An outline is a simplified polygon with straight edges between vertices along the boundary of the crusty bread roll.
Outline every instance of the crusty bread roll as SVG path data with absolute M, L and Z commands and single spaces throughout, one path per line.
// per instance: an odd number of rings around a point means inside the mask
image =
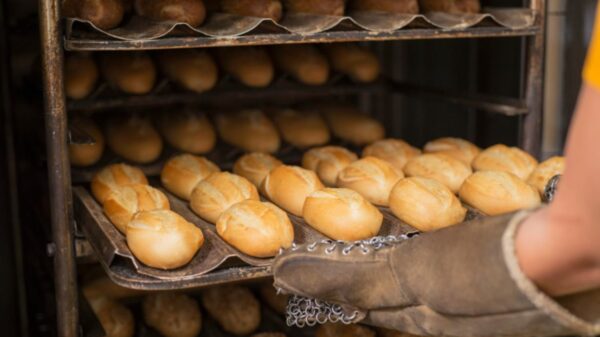
M 540 196 L 537 190 L 511 173 L 502 171 L 478 171 L 466 179 L 459 192 L 460 198 L 469 205 L 488 215 L 498 215 L 524 209 L 532 208 L 538 206 L 541 202 Z
M 383 219 L 381 212 L 358 193 L 352 190 L 343 188 L 326 188 L 312 193 L 307 197 L 303 210 L 303 215 L 306 222 L 312 227 L 327 236 L 335 240 L 353 241 L 366 239 L 377 235 L 380 229 Z
M 118 118 L 110 120 L 107 124 L 106 131 L 107 144 L 112 151 L 123 158 L 136 163 L 145 164 L 155 161 L 161 154 L 163 147 L 163 143 L 159 134 L 149 119 L 137 116 L 132 116 L 128 118 Z
M 133 337 L 135 330 L 135 322 L 131 310 L 115 300 L 100 295 L 99 297 L 87 298 L 91 308 L 101 325 L 107 337 Z
M 129 248 L 136 258 L 146 265 L 151 267 L 165 270 L 178 268 L 190 262 L 204 242 L 204 236 L 200 229 L 173 211 L 167 210 L 154 210 L 137 212 L 127 226 L 126 237 Z
M 350 324 L 348 325 L 340 323 L 328 323 L 321 325 L 317 328 L 315 333 L 315 337 L 350 337 L 348 336 L 357 337 L 376 337 L 375 331 L 365 326 L 360 325 L 356 324 Z
M 327 59 L 315 45 L 303 44 L 295 45 L 281 45 L 272 47 L 272 54 L 275 62 L 280 69 L 301 83 L 308 85 L 322 85 L 326 83 L 329 77 L 330 67 Z
M 228 243 L 243 253 L 251 256 L 263 258 L 275 256 L 281 248 L 289 248 L 294 240 L 294 231 L 291 223 L 286 213 L 271 203 L 254 200 L 246 200 L 236 204 L 225 210 L 219 218 L 216 224 L 217 233 Z
M 561 156 L 556 156 L 550 158 L 543 162 L 539 164 L 527 179 L 527 183 L 535 187 L 542 196 L 548 183 L 554 176 L 558 175 L 562 175 L 565 169 L 565 158 Z
M 203 0 L 135 0 L 134 6 L 136 13 L 140 16 L 148 18 L 152 20 L 161 21 L 172 21 L 180 23 L 186 23 L 193 27 L 198 26 L 203 23 L 206 16 L 206 10 L 202 1 Z
M 117 27 L 122 22 L 125 10 L 124 4 L 122 0 L 85 1 L 83 0 L 63 0 L 62 5 L 62 15 L 65 17 L 77 18 L 89 21 L 99 28 L 105 30 L 111 29 Z
M 281 19 L 283 10 L 281 2 L 278 0 L 221 0 L 221 9 L 223 12 L 242 16 L 247 16 L 263 18 L 269 18 L 277 22 Z
M 71 53 L 66 55 L 64 63 L 64 83 L 66 96 L 71 99 L 82 99 L 90 95 L 95 88 L 99 75 L 99 70 L 97 65 L 91 54 L 79 53 Z
M 402 140 L 398 139 L 383 139 L 373 143 L 364 148 L 362 153 L 363 157 L 372 156 L 388 162 L 394 166 L 397 170 L 402 171 L 409 160 L 421 154 L 421 151 Z
M 278 294 L 273 284 L 272 280 L 262 284 L 259 289 L 260 296 L 263 301 L 279 314 L 285 315 L 287 305 L 289 299 L 289 295 Z
M 262 193 L 273 202 L 285 210 L 297 216 L 302 216 L 302 212 L 305 200 L 308 195 L 317 190 L 324 188 L 324 186 L 313 171 L 308 170 L 295 166 L 282 165 L 275 168 L 269 173 L 263 181 L 261 188 Z
M 214 173 L 198 183 L 193 190 L 190 201 L 190 205 L 193 211 L 198 215 L 209 222 L 215 224 L 222 213 L 235 204 L 248 199 L 255 200 L 259 200 L 257 188 L 248 180 L 240 176 L 226 172 Z
M 353 10 L 360 11 L 376 11 L 393 13 L 400 14 L 419 14 L 419 9 L 418 0 L 349 0 L 349 8 Z
M 91 182 L 91 189 L 94 196 L 99 203 L 103 204 L 108 197 L 114 190 L 120 186 L 125 186 L 133 184 L 148 184 L 148 180 L 144 174 L 139 168 L 124 164 L 113 164 L 103 168 L 94 175 Z
M 443 153 L 429 153 L 411 159 L 404 167 L 404 173 L 410 177 L 414 176 L 428 178 L 436 180 L 440 182 L 450 189 L 453 193 L 457 193 L 466 178 L 472 174 L 471 167 L 458 159 Z
M 291 109 L 283 109 L 274 114 L 274 120 L 278 127 L 282 137 L 286 142 L 298 148 L 305 148 L 322 145 L 328 143 L 330 139 L 330 135 L 329 130 L 325 121 L 316 111 L 302 111 Z
M 419 4 L 423 13 L 431 12 L 442 12 L 455 14 L 464 13 L 479 13 L 481 9 L 480 0 L 419 0 Z
M 338 72 L 346 75 L 354 81 L 364 83 L 373 82 L 379 77 L 381 68 L 378 57 L 372 51 L 365 47 L 350 43 L 333 43 L 331 44 L 325 44 L 323 48 L 328 57 L 330 63 L 333 69 Z
M 261 318 L 260 303 L 249 289 L 245 287 L 237 285 L 227 285 L 218 287 L 208 288 L 203 293 L 202 300 L 202 304 L 211 317 L 217 321 L 224 331 L 240 336 L 249 334 L 253 332 L 258 328 Z
M 193 111 L 188 110 L 184 111 L 179 111 L 175 113 L 163 113 L 159 119 L 158 127 L 166 142 L 176 149 L 185 152 L 195 154 L 203 154 L 209 152 L 215 147 L 216 141 L 216 132 L 212 124 L 205 114 Z
M 486 149 L 473 159 L 472 166 L 475 171 L 503 171 L 511 173 L 515 175 L 522 180 L 526 180 L 536 167 L 538 164 L 537 160 L 524 151 L 516 147 L 508 147 L 502 144 L 497 144 Z
M 246 178 L 258 188 L 260 187 L 264 179 L 273 168 L 283 165 L 281 161 L 274 157 L 268 154 L 256 152 L 253 153 L 245 154 L 234 163 L 233 172 L 236 174 Z
M 324 113 L 329 126 L 334 135 L 343 140 L 348 141 L 356 145 L 365 145 L 385 138 L 385 130 L 382 124 L 376 120 L 350 106 L 338 105 L 333 105 L 320 108 Z
M 150 294 L 145 297 L 142 303 L 143 317 L 147 325 L 153 328 L 165 337 L 196 337 L 200 333 L 202 326 L 202 318 L 198 302 L 194 299 L 184 294 L 172 292 L 160 292 Z
M 394 215 L 408 224 L 421 231 L 431 231 L 457 224 L 463 221 L 467 211 L 461 204 L 457 197 L 444 185 L 436 180 L 418 177 L 411 177 L 400 180 L 394 187 L 390 195 L 389 205 Z
M 218 68 L 216 63 L 210 54 L 206 50 L 184 49 L 181 50 L 161 52 L 157 54 L 159 64 L 164 74 L 171 80 L 184 88 L 198 93 L 202 93 L 211 89 L 215 86 L 218 80 Z
M 305 13 L 321 15 L 341 16 L 344 15 L 345 9 L 345 0 L 283 0 L 284 6 L 287 12 L 294 13 Z
M 302 160 L 302 167 L 309 170 L 315 171 L 320 180 L 327 186 L 335 186 L 338 175 L 343 169 L 358 159 L 357 155 L 350 151 L 342 147 L 336 146 L 323 146 L 325 147 L 314 148 L 304 153 Z
M 354 190 L 359 193 L 370 202 L 382 206 L 388 206 L 389 197 L 392 189 L 397 182 L 404 177 L 403 173 L 386 161 L 373 157 L 365 157 L 349 165 L 340 172 L 337 178 L 337 186 Z
M 424 152 L 429 153 L 435 153 L 440 152 L 451 156 L 462 161 L 468 165 L 471 165 L 472 160 L 481 152 L 480 148 L 470 142 L 459 138 L 446 137 L 433 140 L 427 143 L 424 147 Z
M 253 109 L 251 110 L 244 110 L 233 113 L 228 113 L 216 114 L 215 119 L 219 134 L 222 140 L 234 146 L 242 149 L 248 152 L 259 152 L 272 153 L 278 151 L 280 144 L 280 138 L 275 126 L 271 120 L 260 110 Z
M 94 144 L 69 144 L 69 156 L 71 164 L 75 166 L 79 166 L 83 167 L 92 165 L 98 162 L 102 156 L 104 150 L 105 142 L 104 137 L 100 129 L 92 119 L 83 117 L 77 117 L 70 121 L 70 128 L 75 128 L 85 133 L 94 139 Z
M 415 335 L 399 331 L 392 330 L 384 328 L 376 328 L 377 334 L 378 337 L 420 337 Z
M 275 72 L 273 63 L 266 49 L 262 47 L 234 47 L 232 48 L 218 48 L 216 51 L 220 64 L 225 71 L 237 80 L 243 84 L 250 87 L 261 88 L 268 86 L 273 80 Z
M 188 154 L 182 154 L 170 158 L 165 164 L 161 172 L 161 183 L 168 191 L 185 200 L 190 200 L 193 190 L 198 183 L 212 174 L 220 171 L 219 167 L 212 162 L 205 158 Z
M 170 207 L 167 197 L 159 190 L 148 185 L 142 184 L 132 184 L 134 185 L 123 186 L 115 189 L 104 202 L 104 212 L 110 220 L 121 233 L 126 234 L 127 225 L 132 218 L 134 214 L 140 211 L 148 211 L 158 209 L 168 210 Z
M 148 54 L 141 52 L 113 52 L 109 53 L 100 53 L 100 68 L 103 76 L 108 84 L 126 93 L 139 95 L 146 94 L 152 90 L 155 84 L 157 75 L 155 64 Z

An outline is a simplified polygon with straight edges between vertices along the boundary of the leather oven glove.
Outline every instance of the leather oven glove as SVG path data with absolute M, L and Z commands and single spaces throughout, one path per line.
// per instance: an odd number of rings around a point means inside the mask
M 434 232 L 417 235 L 411 238 L 371 242 L 348 244 L 332 241 L 294 247 L 285 251 L 274 260 L 273 269 L 276 288 L 285 292 L 328 302 L 316 301 L 317 306 L 328 306 L 328 316 L 315 319 L 320 323 L 335 315 L 345 323 L 361 322 L 424 336 L 556 336 L 574 334 L 593 336 L 600 334 L 600 290 L 554 299 L 541 292 L 521 271 L 515 254 L 514 239 L 519 225 L 529 212 L 480 219 Z M 297 315 L 301 308 L 294 308 L 290 314 Z M 314 315 L 316 308 L 307 308 Z

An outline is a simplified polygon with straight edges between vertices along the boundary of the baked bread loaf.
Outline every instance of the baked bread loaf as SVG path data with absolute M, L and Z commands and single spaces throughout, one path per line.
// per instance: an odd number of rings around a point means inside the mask
M 471 167 L 459 160 L 444 153 L 429 153 L 411 159 L 404 167 L 404 173 L 410 177 L 414 176 L 428 178 L 436 180 L 440 182 L 450 189 L 453 193 L 457 193 L 466 178 L 472 174 Z
M 163 147 L 162 139 L 157 131 L 154 127 L 149 119 L 137 116 L 132 116 L 128 118 L 119 118 L 110 120 L 106 126 L 106 133 L 107 143 L 110 149 L 116 154 L 127 160 L 137 163 L 144 164 L 155 161 L 161 154 Z
M 294 231 L 291 223 L 286 213 L 271 203 L 254 200 L 246 200 L 236 204 L 225 210 L 219 218 L 216 224 L 217 233 L 228 243 L 243 253 L 254 257 L 265 258 L 275 256 L 283 248 L 285 249 L 290 247 L 294 239 Z
M 223 212 L 235 204 L 248 199 L 255 200 L 259 200 L 257 188 L 245 178 L 228 172 L 214 173 L 198 183 L 193 190 L 191 196 L 190 205 L 193 211 L 202 218 L 211 223 L 215 224 Z
M 558 175 L 562 175 L 565 169 L 565 158 L 561 156 L 556 156 L 546 160 L 538 165 L 528 178 L 526 182 L 535 187 L 542 196 L 548 183 L 554 176 Z
M 201 154 L 209 152 L 213 149 L 216 143 L 216 132 L 212 124 L 205 114 L 188 110 L 175 113 L 163 113 L 159 119 L 158 127 L 166 142 L 174 148 L 183 152 L 195 154 Z
M 269 18 L 277 22 L 281 19 L 283 10 L 281 2 L 278 0 L 221 0 L 221 9 L 223 12 L 242 16 L 247 16 L 263 18 Z
M 457 224 L 463 221 L 467 211 L 461 204 L 458 198 L 444 185 L 436 180 L 418 177 L 411 177 L 400 180 L 392 190 L 389 201 L 390 208 L 396 217 L 417 229 L 424 232 L 435 230 Z
M 96 63 L 91 54 L 81 53 L 70 53 L 66 55 L 64 63 L 64 84 L 66 96 L 71 99 L 82 99 L 91 94 L 95 87 L 99 76 L 99 71 Z
M 272 48 L 272 54 L 275 62 L 280 69 L 301 83 L 308 85 L 322 85 L 326 83 L 329 77 L 330 67 L 327 59 L 315 45 L 305 44 L 298 44 L 296 45 L 280 45 Z
M 182 154 L 171 158 L 166 162 L 161 172 L 161 183 L 168 191 L 185 200 L 190 200 L 193 190 L 198 183 L 214 173 L 220 172 L 219 167 L 212 162 L 205 158 L 188 154 Z
M 155 64 L 148 54 L 141 52 L 113 52 L 109 53 L 101 53 L 99 58 L 101 71 L 104 78 L 108 84 L 126 93 L 138 95 L 149 93 L 153 89 L 157 77 Z
M 260 296 L 264 303 L 268 305 L 277 313 L 281 315 L 285 315 L 289 297 L 290 295 L 278 294 L 272 282 L 265 282 L 260 286 L 259 290 Z
M 419 4 L 421 9 L 423 13 L 432 12 L 442 12 L 455 14 L 468 13 L 479 13 L 481 9 L 480 0 L 419 0 Z
M 527 153 L 520 149 L 515 147 L 507 147 L 506 145 L 498 144 L 486 149 L 473 159 L 472 166 L 475 171 L 503 171 L 511 173 L 515 175 L 522 180 L 526 180 L 536 167 L 538 164 L 537 160 Z
M 275 72 L 273 62 L 266 49 L 261 47 L 235 47 L 231 48 L 218 48 L 216 51 L 220 65 L 228 74 L 243 84 L 250 87 L 260 88 L 267 87 L 273 80 Z
M 274 124 L 261 110 L 252 109 L 250 110 L 244 110 L 233 113 L 228 113 L 216 114 L 215 119 L 219 134 L 222 140 L 234 146 L 249 152 L 260 152 L 271 153 L 275 152 L 279 149 L 280 143 L 279 135 Z
M 321 325 L 317 328 L 315 333 L 315 337 L 350 337 L 348 336 L 357 337 L 376 337 L 375 331 L 365 326 L 360 325 L 356 324 L 350 324 L 348 325 L 340 323 L 328 323 Z
M 114 337 L 133 337 L 135 330 L 135 323 L 133 315 L 130 309 L 129 309 L 117 301 L 103 296 L 87 299 L 90 306 L 107 336 Z
M 217 321 L 224 331 L 240 336 L 246 335 L 252 333 L 258 328 L 261 319 L 260 306 L 259 302 L 249 289 L 245 287 L 237 285 L 229 285 L 216 287 L 206 289 L 203 293 L 202 300 L 202 304 L 211 317 Z
M 331 44 L 325 44 L 323 48 L 333 69 L 338 72 L 346 75 L 355 82 L 364 83 L 373 82 L 379 77 L 381 68 L 378 58 L 372 51 L 365 47 L 350 43 L 333 43 Z M 396 1 L 394 3 L 401 3 L 402 1 Z
M 357 155 L 350 151 L 342 147 L 336 146 L 323 146 L 325 147 L 314 148 L 304 153 L 302 160 L 302 167 L 309 170 L 315 171 L 320 180 L 327 186 L 335 186 L 338 175 L 343 169 L 358 159 Z
M 486 214 L 493 216 L 508 213 L 522 209 L 527 209 L 537 207 L 541 202 L 540 195 L 535 188 L 520 179 L 512 173 L 501 171 L 480 171 L 475 173 L 466 179 L 459 192 L 459 196 L 464 202 Z
M 184 88 L 198 93 L 202 93 L 211 89 L 215 86 L 218 80 L 218 68 L 216 63 L 212 57 L 207 51 L 203 51 L 190 49 L 182 49 L 182 50 L 159 52 L 157 56 L 160 66 L 164 74 L 172 81 Z
M 134 4 L 136 13 L 140 16 L 148 18 L 152 20 L 161 21 L 172 21 L 180 23 L 186 23 L 193 27 L 198 26 L 204 22 L 206 15 L 206 10 L 202 1 L 203 0 L 135 0 Z
M 292 13 L 304 13 L 320 15 L 343 16 L 345 11 L 345 0 L 283 0 L 284 6 L 287 12 Z
M 403 173 L 395 168 L 389 163 L 375 157 L 365 157 L 349 165 L 340 172 L 337 178 L 337 186 L 354 190 L 359 193 L 370 202 L 380 206 L 388 206 L 389 197 L 392 189 L 397 182 L 404 177 Z
M 300 167 L 283 165 L 275 168 L 267 175 L 262 184 L 261 190 L 266 197 L 283 209 L 297 216 L 302 216 L 302 213 L 306 197 L 313 192 L 325 188 L 313 171 L 307 170 Z
M 364 148 L 362 155 L 365 157 L 370 156 L 378 158 L 388 162 L 399 171 L 403 171 L 404 167 L 408 161 L 420 155 L 421 151 L 402 140 L 396 139 L 383 139 L 373 143 Z
M 108 30 L 117 27 L 122 22 L 125 11 L 125 7 L 122 0 L 84 1 L 86 0 L 63 0 L 62 5 L 62 13 L 63 17 L 76 18 L 89 21 L 97 27 L 104 30 Z
M 70 121 L 70 127 L 75 128 L 85 133 L 94 139 L 94 144 L 69 144 L 69 157 L 72 165 L 81 167 L 90 166 L 98 162 L 102 156 L 104 150 L 105 142 L 104 137 L 100 129 L 92 119 L 83 117 L 77 117 Z
M 350 0 L 349 4 L 349 8 L 356 11 L 375 11 L 392 13 L 401 14 L 419 14 L 419 9 L 418 0 Z
M 312 193 L 307 197 L 304 205 L 303 212 L 304 219 L 310 226 L 332 239 L 336 240 L 353 241 L 362 240 L 376 236 L 380 229 L 383 219 L 381 212 L 358 193 L 349 189 L 341 188 L 326 188 Z
M 327 106 L 321 108 L 334 135 L 341 139 L 352 143 L 356 145 L 362 145 L 369 144 L 382 139 L 385 137 L 385 130 L 382 124 L 376 120 L 349 106 L 337 105 L 335 106 Z
M 280 132 L 283 139 L 288 143 L 298 148 L 307 148 L 322 145 L 328 143 L 330 139 L 330 135 L 329 130 L 325 121 L 316 111 L 302 111 L 290 109 L 283 109 L 274 114 L 274 120 Z
M 160 292 L 147 295 L 142 302 L 142 308 L 144 320 L 148 326 L 152 327 L 163 336 L 168 337 L 196 337 L 200 333 L 202 325 L 202 318 L 199 306 L 196 300 L 184 294 L 172 292 Z
M 234 173 L 247 179 L 258 188 L 261 186 L 262 182 L 273 168 L 283 165 L 281 161 L 270 155 L 263 153 L 255 152 L 253 153 L 245 154 L 234 163 L 233 171 Z
M 204 236 L 200 229 L 173 211 L 167 210 L 154 210 L 137 212 L 127 226 L 126 237 L 129 248 L 138 260 L 150 267 L 166 270 L 181 267 L 191 261 L 204 242 Z
M 436 153 L 440 152 L 451 156 L 462 161 L 468 165 L 471 165 L 472 160 L 481 152 L 480 148 L 470 142 L 459 138 L 446 137 L 433 140 L 427 143 L 424 147 L 424 152 L 429 153 Z
M 100 204 L 103 204 L 111 193 L 120 186 L 125 186 L 135 184 L 148 184 L 148 180 L 144 174 L 139 168 L 124 164 L 113 164 L 105 167 L 96 173 L 92 179 L 91 184 L 91 190 L 93 195 Z

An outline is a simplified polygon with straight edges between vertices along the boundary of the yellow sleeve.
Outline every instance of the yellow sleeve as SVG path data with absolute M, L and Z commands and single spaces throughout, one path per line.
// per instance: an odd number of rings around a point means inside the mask
M 595 26 L 586 61 L 584 68 L 583 75 L 584 81 L 591 85 L 600 90 L 600 4 L 597 10 Z

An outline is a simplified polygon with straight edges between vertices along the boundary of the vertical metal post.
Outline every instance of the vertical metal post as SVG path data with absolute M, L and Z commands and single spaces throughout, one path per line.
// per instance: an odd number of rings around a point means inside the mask
M 52 247 L 54 262 L 54 273 L 57 319 L 57 335 L 61 337 L 76 337 L 78 333 L 78 310 L 75 255 L 73 236 L 72 199 L 71 192 L 70 169 L 67 150 L 67 118 L 63 80 L 63 60 L 62 35 L 60 21 L 60 0 L 39 0 L 39 11 L 45 108 L 46 138 L 52 233 Z

